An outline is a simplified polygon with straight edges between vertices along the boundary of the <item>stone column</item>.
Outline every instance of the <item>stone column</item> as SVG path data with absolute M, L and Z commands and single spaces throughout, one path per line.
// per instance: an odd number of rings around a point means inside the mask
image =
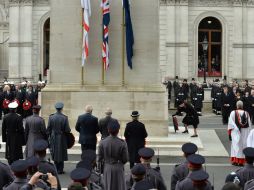
M 32 76 L 32 0 L 21 0 L 20 7 L 20 73 L 21 77 L 31 78 Z
M 19 1 L 15 0 L 10 0 L 9 17 L 9 78 L 19 78 L 20 76 L 19 56 L 19 30 L 19 22 L 20 18 L 19 13 Z

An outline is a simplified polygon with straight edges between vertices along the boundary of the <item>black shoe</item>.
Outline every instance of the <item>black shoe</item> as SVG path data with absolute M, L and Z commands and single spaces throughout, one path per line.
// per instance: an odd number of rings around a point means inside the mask
M 189 133 L 188 130 L 186 130 L 181 133 Z
M 198 137 L 198 135 L 193 135 L 190 137 Z

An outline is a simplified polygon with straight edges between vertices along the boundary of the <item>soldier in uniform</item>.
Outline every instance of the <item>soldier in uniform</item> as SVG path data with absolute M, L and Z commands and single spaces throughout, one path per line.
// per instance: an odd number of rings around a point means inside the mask
M 82 185 L 83 189 L 84 190 L 89 190 L 89 180 L 91 173 L 90 171 L 84 168 L 77 168 L 75 169 L 71 172 L 70 176 L 74 183 L 78 182 L 79 183 Z
M 154 189 L 154 187 L 152 183 L 145 177 L 146 175 L 146 169 L 144 165 L 139 163 L 138 163 L 131 169 L 131 173 L 133 184 L 131 188 L 128 188 L 128 190 L 130 189 L 133 190 L 145 190 Z
M 25 137 L 23 125 L 23 120 L 21 116 L 16 113 L 16 109 L 19 105 L 15 102 L 13 102 L 8 105 L 10 111 L 11 112 L 4 116 L 2 124 L 2 141 L 7 143 L 6 144 L 6 148 L 5 157 L 7 159 L 9 164 L 13 163 L 15 161 L 23 158 L 22 146 L 26 145 L 25 144 Z
M 5 190 L 13 190 L 20 189 L 23 185 L 27 184 L 28 180 L 27 179 L 27 172 L 28 166 L 27 161 L 23 160 L 17 160 L 11 164 L 11 170 L 13 171 L 15 178 L 13 182 L 8 185 L 7 185 L 2 189 Z
M 176 186 L 175 190 L 195 190 L 195 184 L 193 182 L 194 179 L 190 176 L 195 172 L 198 171 L 203 171 L 203 169 L 202 164 L 206 163 L 205 162 L 205 158 L 202 156 L 197 154 L 193 154 L 187 157 L 188 163 L 189 172 L 187 176 L 183 179 L 179 181 L 178 182 Z M 210 182 L 206 181 L 206 184 L 209 188 L 206 190 L 211 190 L 212 188 Z M 203 172 L 201 173 L 205 174 Z
M 194 105 L 194 99 L 197 93 L 197 89 L 198 87 L 196 82 L 194 78 L 192 78 L 192 81 L 190 85 L 190 96 L 192 105 Z
M 81 145 L 82 152 L 89 149 L 96 151 L 97 138 L 96 135 L 99 131 L 98 120 L 98 118 L 92 115 L 92 113 L 93 109 L 91 105 L 87 105 L 85 108 L 85 111 L 86 113 L 79 116 L 75 127 L 76 131 L 77 131 L 80 133 L 79 138 L 79 142 Z
M 176 165 L 174 169 L 173 170 L 171 178 L 171 190 L 175 190 L 175 187 L 178 181 L 182 180 L 188 175 L 189 171 L 188 167 L 188 163 L 187 158 L 185 161 L 180 164 Z M 198 148 L 195 144 L 191 143 L 185 143 L 184 145 L 183 143 L 182 150 L 184 154 L 185 159 L 186 158 L 190 155 L 195 154 L 197 152 Z
M 64 105 L 62 102 L 59 102 L 55 104 L 56 113 L 50 115 L 49 118 L 47 130 L 47 133 L 49 137 L 51 155 L 54 162 L 56 166 L 58 173 L 59 174 L 64 174 L 64 161 L 68 161 L 67 146 L 66 133 L 70 133 L 71 129 L 70 130 L 69 124 L 68 117 L 62 113 L 62 112 Z
M 206 190 L 213 190 L 213 187 L 212 187 L 210 182 L 208 180 L 209 176 L 207 172 L 203 170 L 199 170 L 201 171 L 195 171 L 190 174 L 190 179 L 192 180 L 193 188 L 194 186 L 193 190 L 199 189 Z M 186 189 L 184 190 L 189 190 L 190 188 Z
M 128 123 L 127 122 L 126 128 L 124 134 L 128 147 L 129 157 L 130 167 L 131 169 L 134 165 L 134 163 L 140 163 L 140 158 L 139 160 L 138 151 L 139 149 L 144 147 L 145 145 L 145 139 L 146 139 L 148 135 L 144 124 L 138 121 L 140 115 L 138 111 L 133 111 L 131 115 L 133 121 Z
M 245 184 L 247 181 L 252 180 L 254 179 L 254 168 L 253 164 L 254 160 L 254 148 L 248 147 L 244 149 L 243 152 L 244 153 L 246 162 L 243 168 L 240 168 L 240 169 L 236 171 L 236 173 L 239 177 L 242 183 L 243 184 Z M 244 188 L 243 186 L 241 187 Z
M 150 164 L 151 164 L 153 156 L 154 156 L 154 150 L 150 148 L 141 148 L 138 152 L 138 153 L 140 157 L 141 163 L 145 166 L 146 170 L 146 172 L 145 179 L 150 182 L 153 186 L 154 189 L 161 190 L 166 190 L 167 188 L 165 184 L 162 176 L 161 175 L 160 171 L 156 168 L 157 169 L 152 168 Z
M 10 184 L 14 179 L 14 177 L 10 170 L 9 166 L 1 162 L 0 163 L 0 189 L 3 189 L 4 186 Z
M 187 79 L 184 79 L 182 85 L 184 93 L 186 97 L 187 100 L 189 93 L 189 86 L 187 82 Z
M 220 115 L 221 113 L 222 101 L 221 103 L 222 97 L 222 92 L 221 85 L 218 83 L 214 90 L 215 95 L 214 97 L 214 101 L 215 111 L 216 115 Z
M 177 77 L 176 75 L 175 80 L 173 83 L 174 94 L 175 100 L 175 107 L 177 107 L 177 102 L 176 98 L 180 87 L 178 79 L 178 75 Z
M 180 104 L 180 102 L 185 101 L 187 100 L 187 96 L 186 91 L 183 87 L 183 84 L 180 82 L 178 90 L 176 96 L 176 106 L 178 107 Z
M 107 108 L 105 112 L 105 115 L 107 115 L 103 118 L 99 120 L 99 130 L 101 134 L 101 139 L 105 139 L 108 135 L 109 137 L 108 129 L 107 127 L 110 122 L 114 120 L 115 120 L 115 119 L 111 117 L 112 113 L 112 109 L 111 108 Z
M 234 103 L 233 95 L 229 92 L 228 87 L 224 87 L 223 89 L 222 98 L 221 103 L 222 101 L 222 120 L 223 124 L 227 124 L 228 122 L 229 116 L 232 110 L 233 110 L 233 105 L 234 107 L 233 103 Z
M 203 89 L 201 84 L 199 84 L 196 90 L 196 91 L 195 95 L 194 93 L 192 98 L 193 100 L 193 105 L 195 109 L 199 115 L 200 117 L 202 114 L 203 103 L 204 97 L 204 89 Z
M 26 158 L 28 158 L 34 156 L 34 151 L 33 147 L 35 140 L 37 140 L 42 139 L 47 140 L 47 136 L 45 122 L 43 118 L 39 116 L 39 114 L 41 107 L 40 105 L 37 105 L 33 106 L 33 115 L 26 118 L 25 125 L 25 129 L 26 145 L 25 154 Z
M 103 162 L 105 163 L 103 172 L 104 182 L 104 186 L 105 190 L 125 190 L 126 188 L 125 178 L 124 173 L 124 165 L 127 163 L 128 159 L 128 152 L 127 145 L 124 140 L 121 139 L 117 137 L 120 127 L 119 123 L 115 121 L 116 122 L 111 122 L 109 126 L 108 124 L 108 129 L 110 134 L 107 138 L 101 141 L 100 142 L 98 150 L 98 162 Z
M 215 100 L 215 94 L 216 84 L 214 81 L 211 86 L 211 93 L 212 105 L 212 109 L 214 113 L 216 113 Z
M 61 185 L 59 180 L 57 171 L 55 165 L 46 159 L 46 151 L 48 147 L 48 142 L 44 140 L 40 139 L 40 140 L 35 141 L 34 146 L 34 150 L 35 154 L 39 159 L 38 171 L 41 173 L 45 174 L 50 173 L 57 178 L 57 189 L 60 190 L 61 190 Z

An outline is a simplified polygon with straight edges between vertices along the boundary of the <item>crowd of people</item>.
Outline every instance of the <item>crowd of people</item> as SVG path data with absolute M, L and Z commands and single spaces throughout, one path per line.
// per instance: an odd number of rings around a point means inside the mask
M 244 104 L 244 108 L 250 115 L 253 124 L 254 120 L 254 83 L 249 84 L 249 80 L 239 81 L 235 80 L 228 82 L 225 80 L 220 81 L 218 78 L 213 81 L 209 81 L 205 86 L 211 88 L 212 111 L 217 115 L 222 115 L 222 120 L 223 124 L 227 124 L 230 113 L 236 108 L 236 103 L 238 100 L 242 100 Z M 178 107 L 181 102 L 184 101 L 190 102 L 201 117 L 202 113 L 204 97 L 204 84 L 197 82 L 193 77 L 191 83 L 188 83 L 187 79 L 182 80 L 184 81 L 179 81 L 177 75 L 174 81 L 166 80 L 163 83 L 166 87 L 168 91 L 168 100 L 170 104 L 172 97 L 172 92 L 173 90 L 175 100 L 174 103 L 175 107 Z

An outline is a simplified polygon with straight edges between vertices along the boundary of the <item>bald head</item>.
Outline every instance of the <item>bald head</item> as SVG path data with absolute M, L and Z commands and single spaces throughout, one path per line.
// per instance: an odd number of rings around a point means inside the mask
M 105 112 L 105 113 L 107 116 L 111 116 L 112 114 L 112 109 L 111 108 L 107 108 Z
M 94 108 L 90 105 L 86 105 L 85 110 L 86 113 L 92 113 L 93 109 Z

